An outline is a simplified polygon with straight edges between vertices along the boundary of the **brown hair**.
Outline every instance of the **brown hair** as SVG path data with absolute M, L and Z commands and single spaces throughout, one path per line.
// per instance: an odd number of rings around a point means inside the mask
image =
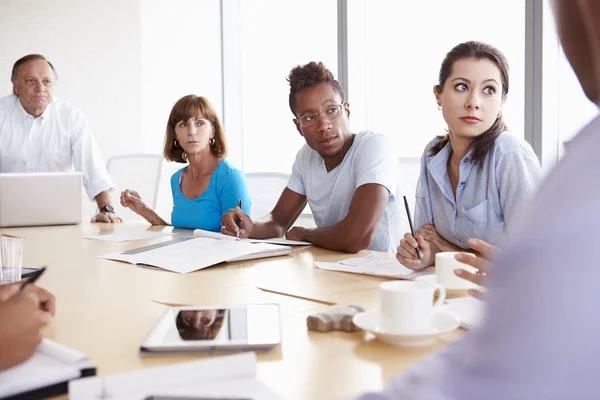
M 502 95 L 503 99 L 507 95 L 509 88 L 509 66 L 504 54 L 494 47 L 485 43 L 474 41 L 468 41 L 455 46 L 445 57 L 442 63 L 439 73 L 439 81 L 435 91 L 442 93 L 445 82 L 452 73 L 452 66 L 456 61 L 467 58 L 483 59 L 487 59 L 494 63 L 500 71 L 502 83 Z M 473 150 L 471 159 L 475 162 L 481 162 L 484 158 L 498 136 L 504 131 L 508 129 L 506 124 L 500 112 L 496 119 L 490 128 L 485 132 L 474 139 L 467 151 Z M 442 136 L 438 136 L 441 140 L 429 148 L 429 156 L 433 156 L 443 149 L 449 141 L 449 137 L 447 134 Z
M 39 54 L 29 54 L 17 60 L 13 66 L 11 76 L 11 82 L 15 82 L 17 80 L 19 68 L 24 64 L 30 61 L 38 60 L 42 60 L 48 63 L 52 70 L 54 75 L 55 81 L 58 80 L 58 77 L 55 69 L 51 62 L 48 61 L 43 55 Z M 13 93 L 16 94 L 16 93 L 13 87 Z
M 312 61 L 302 66 L 298 65 L 292 69 L 287 78 L 290 86 L 289 101 L 289 105 L 292 112 L 296 117 L 296 94 L 305 89 L 314 87 L 322 83 L 328 83 L 341 98 L 342 104 L 345 100 L 344 92 L 339 82 L 335 80 L 332 72 L 328 70 L 322 62 L 316 62 Z
M 193 95 L 188 95 L 178 100 L 173 107 L 170 114 L 167 125 L 163 153 L 164 157 L 169 161 L 183 163 L 187 163 L 187 156 L 183 150 L 179 145 L 175 145 L 176 138 L 175 129 L 176 124 L 182 121 L 188 121 L 192 116 L 200 115 L 211 123 L 214 130 L 214 143 L 210 145 L 210 149 L 213 154 L 218 157 L 224 157 L 227 153 L 227 145 L 222 124 L 213 106 L 205 97 Z
M 225 309 L 218 309 L 214 322 L 205 329 L 198 329 L 193 326 L 185 324 L 183 320 L 182 311 L 177 314 L 175 321 L 179 336 L 184 340 L 211 340 L 216 338 L 220 332 L 225 321 L 226 311 Z

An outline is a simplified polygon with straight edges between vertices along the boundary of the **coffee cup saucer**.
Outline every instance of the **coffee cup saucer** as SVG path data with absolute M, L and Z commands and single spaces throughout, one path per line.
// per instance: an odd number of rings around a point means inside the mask
M 446 298 L 463 297 L 468 296 L 468 288 L 456 288 L 448 287 L 444 286 L 446 293 Z M 425 275 L 416 278 L 415 281 L 425 282 L 434 285 L 437 283 L 437 279 L 436 275 Z M 477 287 L 476 285 L 472 284 L 472 287 Z
M 432 325 L 429 331 L 421 333 L 410 333 L 412 334 L 390 332 L 385 330 L 381 327 L 381 315 L 379 310 L 374 310 L 356 314 L 353 318 L 353 323 L 358 327 L 375 335 L 377 339 L 384 343 L 396 346 L 407 346 L 412 347 L 426 345 L 434 342 L 439 337 L 455 330 L 460 326 L 460 321 L 455 317 L 443 312 L 437 312 L 432 317 Z

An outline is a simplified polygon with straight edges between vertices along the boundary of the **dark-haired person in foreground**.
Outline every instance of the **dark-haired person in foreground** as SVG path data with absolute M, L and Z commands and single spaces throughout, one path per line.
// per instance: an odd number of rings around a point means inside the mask
M 383 135 L 369 132 L 352 133 L 349 126 L 350 106 L 345 100 L 342 87 L 332 74 L 322 63 L 311 62 L 291 70 L 288 80 L 290 85 L 289 104 L 296 128 L 307 144 L 298 152 L 289 182 L 272 212 L 258 221 L 253 221 L 239 209 L 233 209 L 223 216 L 223 233 L 235 236 L 238 231 L 241 237 L 261 238 L 280 237 L 285 234 L 287 239 L 307 241 L 324 248 L 352 253 L 365 249 L 394 252 L 399 242 L 400 222 L 398 218 L 404 215 L 397 212 L 398 174 L 399 165 L 390 139 Z M 290 228 L 308 202 L 318 228 L 310 229 L 299 227 Z M 236 218 L 241 218 L 241 228 L 234 223 Z
M 422 157 L 420 175 L 416 190 L 415 217 L 416 241 L 409 232 L 404 235 L 397 252 L 398 261 L 409 268 L 418 269 L 434 264 L 436 253 L 442 251 L 461 251 L 469 248 L 467 242 L 468 238 L 477 238 L 496 245 L 513 223 L 516 212 L 532 196 L 541 176 L 541 168 L 538 159 L 528 143 L 508 132 L 502 114 L 502 107 L 509 90 L 508 64 L 502 52 L 487 44 L 472 41 L 458 44 L 447 54 L 441 65 L 438 84 L 434 86 L 434 94 L 447 126 L 448 135 L 437 137 L 427 145 Z M 415 249 L 418 242 L 421 258 L 417 257 Z
M 486 297 L 487 313 L 481 326 L 442 352 L 428 357 L 391 381 L 382 392 L 362 395 L 361 400 L 539 400 L 571 400 L 598 399 L 600 391 L 597 367 L 600 356 L 600 320 L 597 316 L 600 303 L 598 292 L 600 269 L 596 248 L 600 237 L 600 186 L 595 184 L 600 166 L 600 118 L 598 116 L 566 144 L 565 155 L 549 174 L 513 224 L 512 232 L 507 242 L 502 243 L 502 251 L 492 257 L 493 268 Z M 600 2 L 593 0 L 554 0 L 552 4 L 562 47 L 587 97 L 596 105 L 600 105 Z

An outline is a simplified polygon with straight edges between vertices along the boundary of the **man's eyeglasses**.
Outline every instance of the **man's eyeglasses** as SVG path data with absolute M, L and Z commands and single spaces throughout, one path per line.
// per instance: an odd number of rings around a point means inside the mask
M 324 118 L 328 120 L 332 120 L 337 118 L 341 116 L 342 114 L 343 107 L 345 103 L 336 105 L 328 106 L 325 110 L 319 113 L 315 113 L 299 117 L 298 119 L 300 126 L 304 128 L 313 126 L 317 124 L 319 117 Z

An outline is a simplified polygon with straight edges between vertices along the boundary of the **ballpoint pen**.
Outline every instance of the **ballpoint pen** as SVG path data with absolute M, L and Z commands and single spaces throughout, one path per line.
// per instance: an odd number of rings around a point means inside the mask
M 406 196 L 403 196 L 407 215 L 409 223 L 411 234 L 416 241 L 415 231 L 414 233 L 414 231 L 412 222 L 412 218 L 410 212 L 409 206 L 407 201 Z M 417 256 L 419 260 L 421 259 L 418 244 L 415 248 Z
M 22 291 L 28 284 L 32 284 L 42 275 L 46 268 L 45 266 L 35 272 L 23 283 L 21 285 L 19 290 Z
M 238 229 L 236 233 L 237 238 L 239 238 L 239 234 L 241 226 L 241 219 L 238 217 L 236 217 L 235 222 L 238 227 Z M 242 201 L 240 198 L 237 203 L 237 206 L 240 210 L 241 212 L 242 205 Z

